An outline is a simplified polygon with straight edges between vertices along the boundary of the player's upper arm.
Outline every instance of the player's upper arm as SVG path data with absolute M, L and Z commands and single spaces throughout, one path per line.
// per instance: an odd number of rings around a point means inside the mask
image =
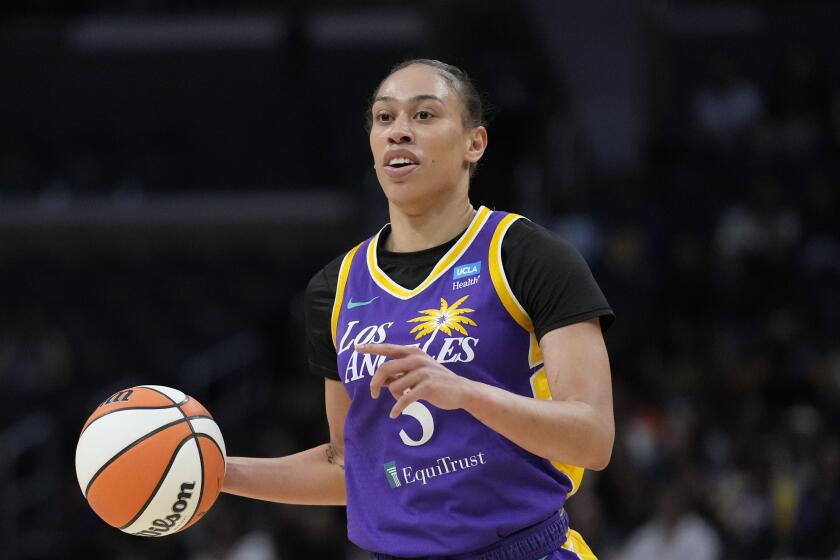
M 325 378 L 325 403 L 330 435 L 330 442 L 334 448 L 343 455 L 344 439 L 344 425 L 346 417 L 351 401 L 343 383 L 337 380 Z
M 598 317 L 585 321 L 576 323 L 549 331 L 540 340 L 549 386 L 553 401 L 575 401 L 584 403 L 591 407 L 595 423 L 598 428 L 593 434 L 597 439 L 599 461 L 595 461 L 602 469 L 609 461 L 614 439 L 614 423 L 610 364 Z

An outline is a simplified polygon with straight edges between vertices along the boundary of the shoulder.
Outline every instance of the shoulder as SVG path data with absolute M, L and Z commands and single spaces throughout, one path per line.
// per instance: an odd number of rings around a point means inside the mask
M 306 291 L 307 295 L 335 295 L 340 266 L 345 254 L 342 254 L 331 261 L 312 276 L 307 286 Z
M 340 267 L 346 253 L 343 253 L 331 261 L 325 266 L 315 273 L 308 283 L 304 296 L 304 316 L 306 327 L 306 348 L 310 371 L 315 374 L 331 378 L 337 378 L 335 367 L 335 349 L 333 345 L 331 326 L 331 316 L 336 296 L 336 291 Z
M 583 256 L 572 244 L 556 235 L 546 228 L 527 219 L 519 218 L 512 223 L 502 242 L 501 251 L 501 264 L 511 292 L 532 320 L 538 339 L 551 330 L 597 316 L 601 317 L 602 330 L 606 330 L 612 324 L 614 315 Z
M 306 290 L 307 295 L 314 294 L 322 296 L 327 295 L 334 298 L 336 292 L 341 266 L 347 254 L 358 246 L 354 246 L 346 251 L 341 253 L 313 275 L 308 284 Z
M 583 258 L 575 247 L 565 240 L 559 237 L 546 228 L 526 218 L 522 217 L 513 222 L 502 241 L 502 253 L 503 261 L 507 261 L 513 256 L 524 253 L 530 258 L 555 261 L 559 259 L 576 261 Z

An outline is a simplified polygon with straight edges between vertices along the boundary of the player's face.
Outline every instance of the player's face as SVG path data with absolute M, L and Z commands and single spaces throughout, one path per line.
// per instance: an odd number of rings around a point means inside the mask
M 392 74 L 381 84 L 372 107 L 372 125 L 370 143 L 377 177 L 389 201 L 398 205 L 414 203 L 453 189 L 460 185 L 468 186 L 468 164 L 479 159 L 486 143 L 486 130 L 465 129 L 462 122 L 464 106 L 459 95 L 434 68 L 420 64 L 407 67 Z M 480 151 L 475 150 L 477 134 Z

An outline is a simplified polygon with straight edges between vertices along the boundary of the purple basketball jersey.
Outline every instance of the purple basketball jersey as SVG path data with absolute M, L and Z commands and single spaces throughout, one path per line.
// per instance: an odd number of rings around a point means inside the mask
M 550 399 L 541 357 L 530 320 L 508 286 L 501 265 L 501 240 L 510 225 L 518 216 L 481 207 L 463 235 L 417 288 L 410 290 L 396 284 L 379 269 L 375 258 L 379 233 L 350 251 L 342 264 L 332 322 L 338 372 L 352 401 L 344 427 L 348 530 L 349 539 L 363 549 L 400 556 L 450 555 L 483 548 L 518 530 L 535 524 L 562 508 L 568 495 L 576 489 L 583 473 L 581 468 L 555 464 L 529 453 L 487 427 L 463 410 L 443 411 L 422 400 L 412 404 L 395 420 L 388 418 L 395 399 L 384 389 L 378 399 L 370 398 L 369 381 L 384 357 L 356 353 L 354 344 L 385 342 L 419 347 L 459 376 L 497 386 L 521 395 Z

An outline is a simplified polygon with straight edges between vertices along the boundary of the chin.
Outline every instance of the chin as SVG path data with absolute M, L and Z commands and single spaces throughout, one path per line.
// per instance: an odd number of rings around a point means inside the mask
M 395 179 L 383 174 L 377 173 L 380 185 L 386 197 L 390 203 L 401 208 L 407 208 L 415 206 L 427 207 L 434 201 L 445 195 L 453 186 L 446 183 L 443 179 L 437 180 L 433 177 L 419 175 L 415 172 L 404 178 Z
M 412 207 L 423 201 L 428 195 L 415 189 L 407 181 L 396 184 L 383 185 L 383 191 L 388 201 L 392 204 L 401 208 L 405 208 Z

